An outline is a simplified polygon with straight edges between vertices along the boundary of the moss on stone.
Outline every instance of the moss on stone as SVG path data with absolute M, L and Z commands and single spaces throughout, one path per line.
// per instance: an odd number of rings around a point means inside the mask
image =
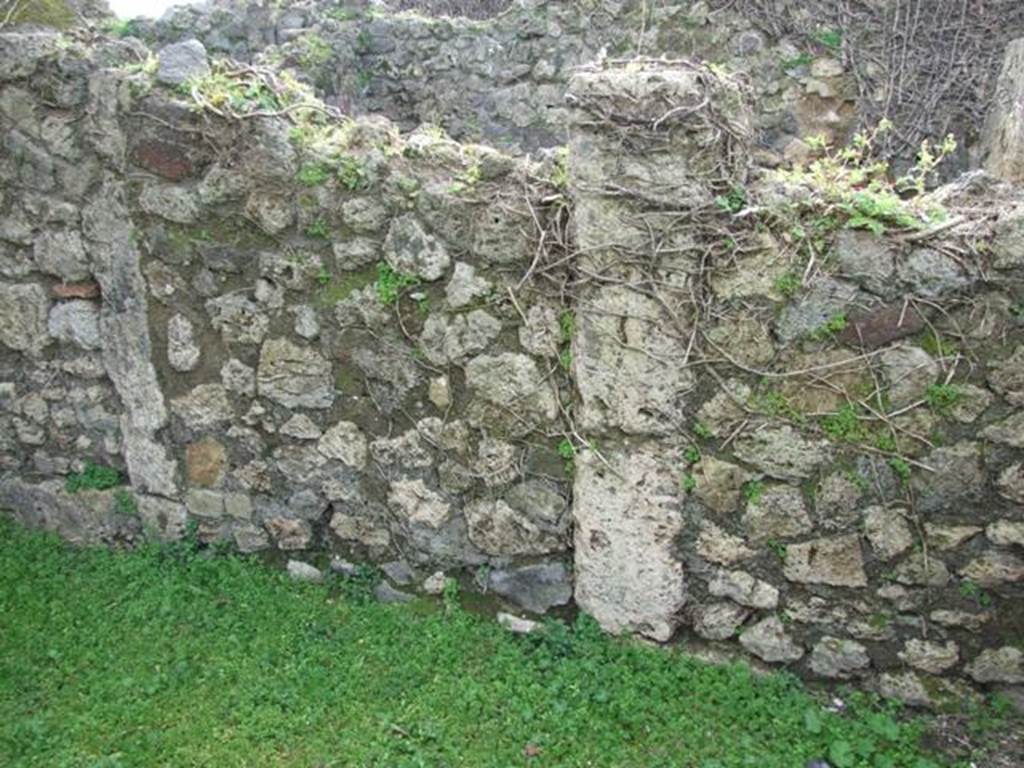
M 61 29 L 67 29 L 74 25 L 76 18 L 75 12 L 66 0 L 30 0 L 14 15 L 12 22 L 19 24 L 39 24 Z

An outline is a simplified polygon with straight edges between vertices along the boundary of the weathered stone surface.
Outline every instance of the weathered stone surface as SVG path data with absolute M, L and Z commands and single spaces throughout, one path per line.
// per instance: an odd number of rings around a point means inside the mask
M 529 634 L 541 630 L 544 626 L 537 622 L 522 618 L 506 613 L 501 613 L 496 614 L 496 621 L 505 629 L 514 634 Z
M 932 697 L 918 675 L 912 672 L 903 673 L 887 673 L 880 676 L 878 683 L 878 691 L 883 697 L 896 700 L 913 707 L 929 707 L 933 704 Z
M 300 520 L 283 517 L 272 517 L 265 522 L 265 526 L 278 548 L 284 551 L 296 551 L 310 548 L 313 538 L 313 532 L 310 523 L 304 520 Z
M 635 632 L 663 641 L 669 640 L 678 624 L 678 612 L 686 602 L 687 592 L 683 568 L 675 554 L 675 540 L 681 531 L 683 522 L 676 495 L 676 471 L 655 446 L 644 447 L 636 446 L 627 453 L 602 453 L 618 474 L 614 474 L 594 453 L 585 451 L 577 457 L 574 495 L 576 602 L 611 633 Z
M 709 593 L 717 597 L 726 597 L 741 605 L 759 609 L 772 610 L 777 607 L 779 600 L 779 590 L 768 583 L 755 578 L 745 571 L 719 571 L 709 583 L 708 588 Z
M 788 425 L 775 426 L 763 426 L 745 434 L 736 441 L 735 453 L 740 459 L 755 466 L 772 477 L 784 480 L 798 481 L 809 478 L 820 465 L 831 458 L 831 448 L 827 441 L 807 438 Z
M 903 649 L 899 654 L 900 660 L 912 667 L 931 674 L 942 674 L 954 666 L 959 662 L 959 646 L 953 641 L 948 641 L 944 644 L 917 639 L 910 639 L 905 644 Z
M 986 537 L 993 543 L 1000 546 L 1013 546 L 1024 547 L 1024 522 L 1007 520 L 1000 520 L 991 524 L 985 529 Z
M 343 541 L 358 543 L 373 550 L 382 551 L 390 545 L 391 537 L 389 530 L 382 520 L 361 510 L 344 507 L 336 510 L 330 521 L 330 528 L 337 537 Z
M 1015 684 L 1024 683 L 1024 653 L 1018 648 L 1010 646 L 1005 646 L 998 649 L 988 649 L 981 652 L 965 669 L 966 673 L 978 683 L 1011 683 Z
M 993 389 L 1004 396 L 1012 404 L 1024 407 L 1024 345 L 1018 345 L 1010 356 L 1002 360 L 990 363 L 989 367 L 988 380 Z
M 189 513 L 196 517 L 211 519 L 219 519 L 225 517 L 224 495 L 219 492 L 201 489 L 189 489 L 186 494 L 185 502 Z
M 32 484 L 16 478 L 0 476 L 0 505 L 13 511 L 23 524 L 56 532 L 63 538 L 75 544 L 88 545 L 106 545 L 137 541 L 142 531 L 138 518 L 117 513 L 112 491 L 94 491 L 84 490 L 74 494 L 67 493 L 63 481 L 53 480 Z
M 818 676 L 831 679 L 845 679 L 869 667 L 871 660 L 864 646 L 852 640 L 828 636 L 824 636 L 815 645 L 810 656 L 809 665 L 811 670 Z
M 185 505 L 179 502 L 143 494 L 136 495 L 138 506 L 138 514 L 147 537 L 155 537 L 158 541 L 171 542 L 181 540 L 187 532 L 187 511 Z
M 864 510 L 864 531 L 874 553 L 882 560 L 890 560 L 910 548 L 914 542 L 913 534 L 909 525 L 903 516 L 904 512 L 898 508 L 890 508 L 874 506 Z
M 164 84 L 173 86 L 180 85 L 191 79 L 202 77 L 210 72 L 205 45 L 193 39 L 182 42 L 171 44 L 161 49 L 158 54 L 159 64 L 156 76 L 158 81 Z
M 98 350 L 102 344 L 99 326 L 100 311 L 98 304 L 88 301 L 75 300 L 58 303 L 51 309 L 48 320 L 48 331 L 51 336 L 60 342 L 72 344 L 86 350 Z
M 483 277 L 477 275 L 476 270 L 473 266 L 464 262 L 457 262 L 452 275 L 445 288 L 446 300 L 449 307 L 453 309 L 461 309 L 470 305 L 475 301 L 484 297 L 491 291 L 491 283 Z
M 980 445 L 974 442 L 962 441 L 950 446 L 937 448 L 925 457 L 923 462 L 934 471 L 912 474 L 911 483 L 917 497 L 918 509 L 924 512 L 931 512 L 945 508 L 954 503 L 976 500 L 982 496 L 988 482 L 982 467 Z
M 323 581 L 323 573 L 314 566 L 304 562 L 295 560 L 289 560 L 286 567 L 288 575 L 295 580 L 317 583 Z
M 200 205 L 193 193 L 187 188 L 165 184 L 149 183 L 144 186 L 139 198 L 139 204 L 146 212 L 178 224 L 192 224 L 198 220 L 200 213 Z
M 897 276 L 907 292 L 923 298 L 939 298 L 967 288 L 972 283 L 972 275 L 967 272 L 962 263 L 948 254 L 928 248 L 917 248 L 897 261 Z
M 1024 580 L 1024 559 L 1015 554 L 1003 551 L 989 550 L 969 562 L 959 570 L 959 574 L 981 586 L 992 587 L 1007 583 L 1018 582 Z
M 38 270 L 57 277 L 64 281 L 83 281 L 89 278 L 91 274 L 88 256 L 79 233 L 73 230 L 45 230 L 39 234 L 34 243 L 33 257 Z
M 257 344 L 262 342 L 266 335 L 269 325 L 269 318 L 258 304 L 245 296 L 237 294 L 230 294 L 209 300 L 206 305 L 213 327 L 221 332 L 225 342 L 232 344 Z
M 773 663 L 788 663 L 796 661 L 803 657 L 805 650 L 789 636 L 781 620 L 775 616 L 766 618 L 741 633 L 739 640 L 741 645 L 748 651 L 765 661 Z
M 329 428 L 320 439 L 317 446 L 320 453 L 329 458 L 336 459 L 349 466 L 360 470 L 365 466 L 368 454 L 368 446 L 366 437 L 355 423 L 342 421 Z
M 235 543 L 240 553 L 247 554 L 257 552 L 266 549 L 270 546 L 270 541 L 266 532 L 259 526 L 249 523 L 236 525 L 233 530 L 233 535 Z
M 155 372 L 148 325 L 146 284 L 139 268 L 140 255 L 134 242 L 130 216 L 123 202 L 125 195 L 122 184 L 107 182 L 94 193 L 92 201 L 82 212 L 83 230 L 90 245 L 95 275 L 104 296 L 100 321 L 104 366 L 120 397 L 124 410 L 120 420 L 125 459 L 133 486 L 140 490 L 170 498 L 177 495 L 176 466 L 167 456 L 166 449 L 156 440 L 156 434 L 167 422 L 166 406 Z
M 953 628 L 962 628 L 972 631 L 977 631 L 992 619 L 992 615 L 988 613 L 973 613 L 964 611 L 941 609 L 929 613 L 929 619 L 941 626 Z
M 557 406 L 549 383 L 545 380 L 533 359 L 520 354 L 506 353 L 495 356 L 481 356 L 473 359 L 466 366 L 466 381 L 473 395 L 469 416 L 474 425 L 504 428 L 513 435 L 525 434 L 540 424 L 550 422 L 557 415 Z
M 829 278 L 819 278 L 797 300 L 787 304 L 780 315 L 776 325 L 776 333 L 783 343 L 788 344 L 802 337 L 808 336 L 824 326 L 836 315 L 843 314 L 856 297 L 858 291 L 854 285 Z
M 198 365 L 200 357 L 200 350 L 195 340 L 193 326 L 187 318 L 180 314 L 174 314 L 168 322 L 167 331 L 167 349 L 168 361 L 172 368 L 181 372 L 187 372 L 192 370 Z
M 841 275 L 868 291 L 884 297 L 892 296 L 897 291 L 893 280 L 895 273 L 896 253 L 889 241 L 870 232 L 844 229 L 837 236 L 834 251 Z M 854 334 L 843 343 L 858 342 L 858 335 Z M 872 346 L 865 340 L 865 346 Z
M 981 433 L 984 437 L 991 441 L 1019 449 L 1024 448 L 1024 410 L 1019 410 L 1008 417 L 985 428 Z
M 1001 472 L 997 480 L 997 485 L 1000 495 L 1010 500 L 1024 505 L 1024 463 L 1017 463 L 1008 467 Z
M 744 484 L 753 478 L 752 474 L 737 465 L 721 460 L 713 456 L 703 456 L 692 472 L 696 481 L 695 495 L 712 510 L 721 514 L 734 514 L 739 509 Z
M 996 92 L 983 127 L 981 137 L 982 165 L 989 173 L 1009 181 L 1024 182 L 1024 38 L 1009 43 L 1004 54 L 1003 67 L 996 85 Z
M 725 531 L 710 521 L 704 520 L 701 524 L 696 544 L 696 551 L 699 556 L 711 562 L 722 565 L 731 565 L 753 557 L 755 552 L 746 545 L 744 540 Z
M 293 416 L 279 428 L 278 434 L 294 438 L 300 440 L 317 440 L 322 437 L 322 432 L 315 422 L 306 415 L 301 413 Z
M 301 408 L 322 409 L 331 407 L 335 398 L 334 384 L 330 364 L 314 349 L 299 346 L 286 339 L 270 339 L 262 346 L 257 373 L 257 389 L 260 395 L 268 398 L 288 408 Z
M 751 541 L 760 541 L 797 536 L 811 531 L 813 527 L 799 488 L 786 485 L 775 485 L 765 488 L 749 501 L 743 519 L 743 524 Z
M 498 569 L 489 572 L 487 583 L 487 589 L 533 613 L 542 614 L 554 607 L 567 604 L 572 598 L 573 591 L 571 575 L 562 562 L 531 565 L 510 569 Z
M 854 535 L 825 538 L 787 546 L 784 573 L 787 579 L 795 582 L 825 584 L 834 586 L 863 587 L 867 585 L 867 580 L 863 565 L 863 558 L 859 538 Z
M 588 432 L 619 429 L 630 434 L 667 434 L 682 420 L 683 396 L 693 388 L 693 373 L 684 365 L 685 347 L 664 331 L 668 322 L 658 302 L 637 292 L 613 286 L 603 290 L 586 302 L 586 311 L 578 311 L 572 351 L 576 383 L 582 401 L 579 419 L 581 428 Z
M 888 388 L 888 396 L 894 408 L 900 408 L 923 398 L 928 386 L 936 382 L 939 372 L 939 365 L 925 350 L 912 346 L 898 346 L 884 351 L 879 357 L 883 377 Z
M 944 562 L 933 554 L 926 558 L 923 552 L 917 552 L 898 564 L 893 573 L 893 577 L 897 582 L 910 586 L 925 586 L 942 587 L 948 583 L 950 576 L 948 569 Z
M 384 255 L 389 265 L 397 272 L 402 274 L 413 275 L 427 281 L 435 281 L 443 277 L 452 262 L 444 244 L 437 238 L 425 232 L 415 217 L 410 214 L 395 219 L 390 226 L 384 245 Z
M 492 501 L 481 500 L 470 503 L 464 508 L 470 540 L 483 551 L 492 555 L 538 555 L 561 551 L 565 546 L 563 532 L 549 527 L 524 515 L 502 500 Z
M 223 386 L 228 391 L 239 395 L 256 396 L 256 374 L 255 370 L 236 359 L 230 359 L 221 367 L 221 378 Z
M 34 284 L 16 284 L 0 283 L 0 343 L 12 350 L 36 354 L 52 341 L 47 328 L 47 318 L 49 307 L 49 300 L 45 291 L 41 286 Z
M 954 549 L 983 531 L 980 526 L 968 525 L 946 525 L 934 523 L 926 523 L 924 527 L 929 547 L 937 551 L 946 551 Z
M 210 488 L 217 487 L 222 483 L 227 460 L 226 450 L 223 444 L 216 440 L 208 438 L 186 446 L 186 475 L 189 485 L 206 487 Z
M 389 505 L 400 515 L 412 523 L 435 529 L 440 528 L 451 516 L 451 507 L 441 496 L 428 488 L 421 479 L 403 479 L 392 483 L 388 498 Z
M 692 619 L 694 630 L 700 637 L 711 640 L 724 640 L 733 638 L 751 613 L 748 609 L 730 602 L 720 602 L 697 606 L 692 613 Z
M 436 365 L 442 366 L 451 363 L 463 363 L 469 358 L 482 352 L 497 338 L 501 331 L 502 323 L 483 310 L 474 310 L 466 314 L 460 314 L 450 318 L 442 314 L 431 315 L 425 323 L 421 341 L 423 351 L 428 360 Z
M 223 386 L 218 384 L 205 384 L 196 387 L 187 394 L 173 399 L 171 403 L 171 412 L 180 419 L 185 426 L 191 429 L 201 429 L 213 427 L 221 423 L 230 421 L 235 415 Z

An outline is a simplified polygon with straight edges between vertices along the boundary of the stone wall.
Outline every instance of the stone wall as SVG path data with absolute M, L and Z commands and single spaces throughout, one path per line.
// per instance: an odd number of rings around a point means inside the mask
M 0 506 L 78 542 L 124 544 L 196 534 L 202 542 L 316 562 L 329 556 L 380 564 L 399 587 L 436 589 L 435 573 L 464 574 L 515 609 L 539 613 L 573 602 L 608 628 L 785 665 L 809 677 L 854 680 L 918 705 L 964 695 L 968 683 L 1000 687 L 1024 684 L 1020 607 L 1024 538 L 1024 198 L 1020 190 L 974 174 L 929 196 L 929 224 L 878 235 L 830 223 L 807 189 L 749 164 L 757 119 L 743 81 L 704 64 L 638 62 L 582 68 L 567 86 L 568 153 L 540 163 L 453 141 L 430 127 L 404 135 L 383 118 L 343 121 L 272 70 L 212 65 L 196 43 L 164 49 L 157 62 L 136 42 L 37 34 L 0 34 L 0 177 Z M 96 491 L 98 467 L 120 471 L 122 484 Z

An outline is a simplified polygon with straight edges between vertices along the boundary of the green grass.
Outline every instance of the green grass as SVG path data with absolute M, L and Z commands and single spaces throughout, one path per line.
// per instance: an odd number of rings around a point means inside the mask
M 706 666 L 680 653 L 607 639 L 585 618 L 571 629 L 555 623 L 540 637 L 509 636 L 493 622 L 461 610 L 452 589 L 445 609 L 426 601 L 398 607 L 356 598 L 363 591 L 297 583 L 255 561 L 230 556 L 206 557 L 187 545 L 131 553 L 69 549 L 51 535 L 29 532 L 0 519 L 0 763 L 8 768 L 35 766 L 377 766 L 393 768 L 420 766 L 575 766 L 733 768 L 791 768 L 825 755 L 836 768 L 879 766 L 923 768 L 940 764 L 918 749 L 923 721 L 903 721 L 856 694 L 846 696 L 851 716 L 830 714 L 789 675 L 754 676 L 745 666 Z M 533 761 L 523 757 L 527 744 L 541 752 Z

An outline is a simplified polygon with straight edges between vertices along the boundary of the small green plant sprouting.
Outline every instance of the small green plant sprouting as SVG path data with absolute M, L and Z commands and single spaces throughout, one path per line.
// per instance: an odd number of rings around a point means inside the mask
M 827 321 L 812 332 L 812 338 L 819 341 L 825 341 L 842 332 L 847 327 L 847 316 L 843 313 L 837 313 L 829 317 Z
M 841 30 L 831 29 L 827 29 L 822 31 L 814 38 L 817 42 L 826 48 L 835 51 L 841 47 L 843 36 Z
M 928 329 L 921 341 L 921 347 L 927 352 L 934 357 L 945 358 L 955 356 L 959 351 L 959 347 L 954 343 L 945 339 L 932 329 Z
M 114 492 L 114 503 L 115 511 L 119 514 L 127 516 L 133 516 L 137 514 L 138 510 L 138 502 L 136 498 L 130 491 L 123 489 L 119 489 Z
M 315 33 L 307 33 L 301 40 L 302 48 L 298 57 L 303 68 L 307 70 L 321 68 L 333 57 L 333 50 L 330 44 L 322 37 Z
M 367 175 L 362 163 L 356 158 L 350 155 L 343 155 L 338 158 L 338 178 L 341 184 L 347 189 L 351 191 L 356 191 L 364 187 L 367 182 Z
M 685 461 L 691 466 L 700 462 L 701 458 L 701 453 L 699 448 L 692 445 L 685 449 L 683 456 Z
M 559 317 L 559 324 L 561 335 L 561 339 L 563 343 L 567 343 L 571 342 L 575 333 L 576 326 L 575 315 L 571 310 L 564 310 Z
M 82 472 L 74 472 L 68 475 L 65 482 L 65 490 L 69 493 L 76 493 L 82 490 L 108 490 L 123 484 L 122 474 L 116 469 L 97 465 L 91 462 L 87 462 Z
M 560 367 L 566 372 L 571 372 L 573 357 L 571 349 L 567 347 L 559 352 L 558 359 Z
M 333 278 L 331 273 L 325 265 L 321 265 L 315 279 L 318 285 L 322 287 L 328 286 L 331 282 Z
M 911 469 L 910 465 L 905 458 L 896 456 L 889 459 L 889 466 L 903 484 L 909 483 L 911 475 Z
M 298 171 L 296 178 L 298 182 L 308 187 L 314 187 L 319 186 L 326 182 L 330 176 L 328 168 L 322 163 L 304 163 Z
M 734 186 L 726 194 L 717 196 L 714 199 L 716 206 L 724 212 L 731 214 L 736 214 L 743 210 L 747 203 L 747 197 L 746 192 L 742 187 Z
M 745 482 L 742 488 L 743 495 L 750 504 L 757 504 L 762 498 L 765 487 L 763 481 L 757 480 Z
M 961 596 L 976 603 L 980 607 L 989 607 L 992 601 L 990 596 L 975 582 L 969 579 L 965 579 L 959 583 L 958 589 Z
M 137 36 L 139 32 L 138 26 L 135 20 L 127 19 L 110 19 L 105 26 L 110 35 L 120 38 L 124 38 Z
M 808 52 L 803 52 L 793 57 L 789 58 L 783 60 L 780 65 L 783 72 L 788 72 L 803 67 L 809 66 L 813 61 L 813 57 Z
M 692 473 L 687 472 L 682 476 L 681 483 L 681 488 L 685 494 L 690 494 L 697 488 L 697 483 L 696 479 Z
M 927 388 L 925 395 L 925 399 L 930 409 L 937 413 L 944 413 L 956 405 L 960 400 L 962 395 L 961 391 L 957 386 L 950 384 L 933 384 Z
M 552 185 L 561 191 L 567 190 L 569 185 L 569 151 L 567 147 L 562 147 L 556 151 L 554 159 L 551 180 Z
M 693 432 L 696 437 L 703 440 L 709 440 L 712 436 L 712 432 L 708 426 L 701 422 L 698 422 L 693 425 Z
M 855 407 L 848 403 L 840 407 L 838 411 L 823 417 L 821 421 L 822 430 L 833 440 L 852 443 L 862 443 L 869 439 L 869 430 L 859 416 Z
M 795 423 L 804 423 L 806 418 L 782 393 L 776 390 L 768 390 L 760 394 L 753 396 L 749 404 L 752 409 L 771 417 L 782 418 L 789 420 Z
M 314 221 L 306 228 L 305 233 L 308 237 L 325 240 L 330 238 L 331 233 L 328 224 L 322 219 L 319 218 Z
M 449 577 L 445 581 L 444 587 L 442 593 L 442 600 L 444 607 L 445 614 L 450 616 L 457 614 L 461 611 L 461 589 L 456 578 Z
M 785 298 L 790 299 L 798 293 L 802 285 L 802 279 L 797 275 L 793 273 L 786 273 L 776 279 L 774 284 L 775 290 Z
M 567 438 L 561 441 L 557 448 L 558 454 L 563 461 L 565 475 L 569 478 L 573 478 L 575 471 L 575 461 L 577 450 L 572 441 Z
M 419 279 L 412 275 L 408 275 L 397 272 L 385 262 L 381 262 L 378 266 L 378 277 L 375 283 L 375 289 L 379 300 L 384 304 L 390 306 L 396 303 L 405 289 L 419 284 Z
M 775 539 L 770 539 L 766 541 L 766 546 L 779 560 L 784 562 L 786 560 L 787 552 L 787 548 L 785 544 Z

